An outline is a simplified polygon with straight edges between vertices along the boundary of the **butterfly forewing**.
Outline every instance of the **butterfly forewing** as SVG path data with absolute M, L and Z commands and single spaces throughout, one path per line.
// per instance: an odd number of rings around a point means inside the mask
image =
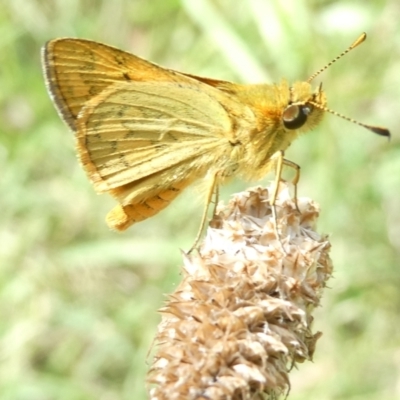
M 131 54 L 110 46 L 87 40 L 75 39 L 57 39 L 47 43 L 43 49 L 43 63 L 47 86 L 51 96 L 60 114 L 72 130 L 76 130 L 76 119 L 83 106 L 90 100 L 112 84 L 124 81 L 166 81 L 183 80 L 190 79 L 171 70 L 165 69 Z

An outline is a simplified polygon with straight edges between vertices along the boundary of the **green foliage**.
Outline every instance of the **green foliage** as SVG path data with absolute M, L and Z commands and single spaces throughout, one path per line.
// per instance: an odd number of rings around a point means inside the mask
M 314 324 L 325 334 L 317 345 L 314 364 L 306 363 L 292 374 L 292 399 L 389 399 L 398 398 L 400 302 L 399 254 L 400 250 L 400 154 L 398 106 L 400 95 L 400 42 L 398 1 L 301 1 L 155 0 L 79 1 L 15 0 L 0 2 L 0 211 L 0 398 L 6 400 L 44 400 L 145 399 L 146 358 L 159 320 L 156 310 L 163 305 L 163 296 L 179 282 L 180 248 L 189 248 L 198 227 L 202 206 L 200 192 L 191 189 L 159 215 L 120 234 L 110 232 L 102 220 L 114 201 L 106 196 L 96 196 L 75 158 L 73 136 L 59 119 L 46 93 L 40 66 L 40 47 L 49 39 L 69 36 L 93 39 L 123 48 L 166 66 L 195 74 L 242 82 L 278 81 L 282 78 L 303 80 L 346 48 L 364 30 L 370 35 L 366 42 L 315 80 L 323 82 L 331 108 L 366 123 L 386 125 L 393 133 L 391 142 L 329 114 L 317 130 L 296 141 L 286 156 L 302 166 L 299 196 L 308 195 L 321 204 L 320 230 L 331 234 L 335 273 Z M 223 190 L 225 201 L 233 190 L 245 189 L 245 184 L 236 182 Z

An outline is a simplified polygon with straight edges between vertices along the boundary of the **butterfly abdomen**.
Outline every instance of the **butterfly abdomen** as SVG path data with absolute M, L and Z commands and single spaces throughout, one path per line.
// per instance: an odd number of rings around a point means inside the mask
M 123 231 L 130 227 L 133 224 L 144 220 L 153 216 L 168 206 L 182 191 L 182 189 L 177 187 L 172 187 L 169 189 L 161 191 L 153 196 L 135 204 L 121 205 L 116 206 L 106 215 L 106 222 L 111 229 L 119 231 Z

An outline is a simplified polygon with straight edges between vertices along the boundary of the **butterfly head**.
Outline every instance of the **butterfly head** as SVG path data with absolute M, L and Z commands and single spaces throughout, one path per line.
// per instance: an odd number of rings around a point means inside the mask
M 314 93 L 309 82 L 295 82 L 289 89 L 289 98 L 288 103 L 282 114 L 282 123 L 287 130 L 299 130 L 300 133 L 311 129 L 317 125 L 322 119 L 326 105 L 326 96 L 322 89 L 322 83 Z

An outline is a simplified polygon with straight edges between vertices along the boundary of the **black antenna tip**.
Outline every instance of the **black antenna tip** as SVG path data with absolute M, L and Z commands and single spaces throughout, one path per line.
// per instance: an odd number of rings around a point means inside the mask
M 377 134 L 381 136 L 384 136 L 389 138 L 390 140 L 391 135 L 389 130 L 385 128 L 374 126 L 368 126 L 368 129 Z

